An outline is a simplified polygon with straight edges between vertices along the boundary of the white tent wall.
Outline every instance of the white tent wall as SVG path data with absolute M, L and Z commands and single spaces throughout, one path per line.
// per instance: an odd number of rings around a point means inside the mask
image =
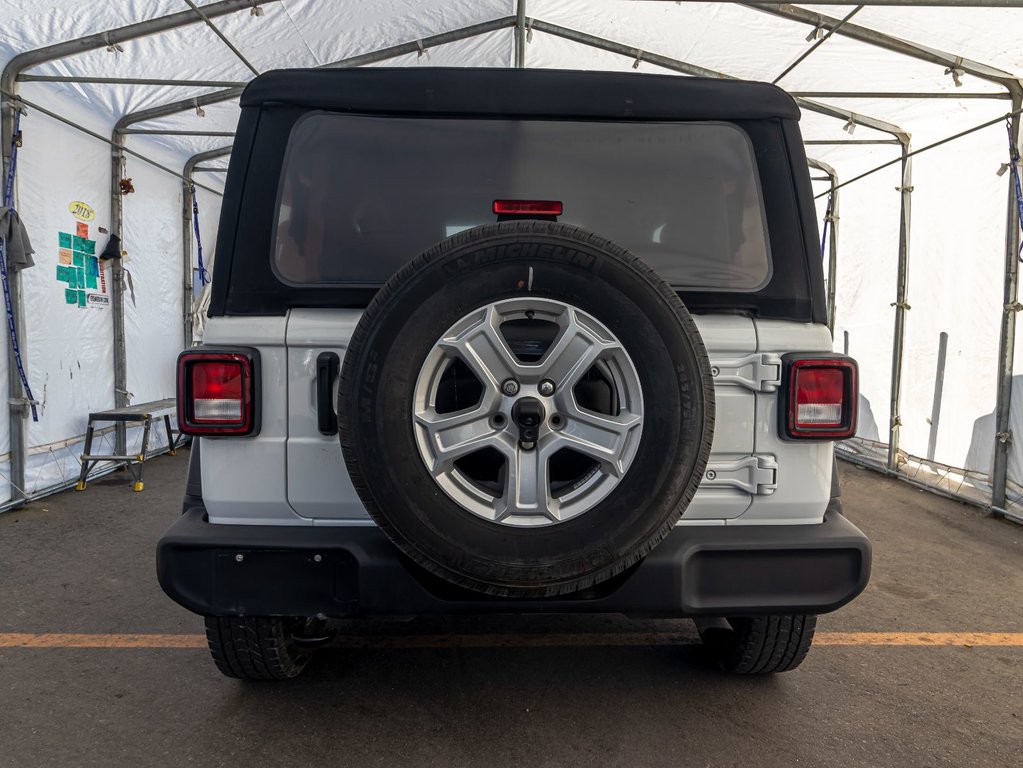
M 902 376 L 900 450 L 916 458 L 980 472 L 979 485 L 984 486 L 992 465 L 1000 316 L 1004 263 L 1006 177 L 995 174 L 1009 152 L 1004 127 L 998 124 L 913 158 L 912 200 L 907 317 Z M 836 349 L 843 349 L 845 331 L 849 333 L 849 352 L 860 361 L 862 407 L 870 407 L 876 428 L 862 412 L 858 437 L 888 443 L 890 378 L 898 232 L 900 170 L 898 164 L 841 189 L 837 304 Z M 914 149 L 1004 113 L 1006 102 L 992 101 L 904 103 L 857 99 L 856 105 L 911 129 Z M 868 168 L 891 159 L 898 147 L 811 147 L 812 154 L 835 167 L 841 182 Z M 947 351 L 940 377 L 937 368 L 940 333 L 948 333 Z M 1022 478 L 1018 460 L 1011 461 L 1010 480 Z M 936 388 L 941 394 L 937 420 L 932 420 Z M 1023 414 L 1023 401 L 1014 400 L 1013 415 Z
M 906 332 L 900 448 L 911 454 L 959 467 L 989 472 L 993 441 L 977 449 L 990 458 L 981 465 L 969 463 L 974 421 L 995 412 L 1005 233 L 1004 228 L 1005 178 L 996 176 L 999 158 L 1007 153 L 1007 140 L 1000 125 L 988 132 L 980 132 L 916 158 L 913 170 L 913 219 L 909 282 L 910 317 Z M 939 335 L 948 333 L 948 347 L 944 370 L 940 415 L 936 425 L 930 425 L 936 382 Z M 936 426 L 935 454 L 928 456 L 930 430 Z M 970 222 L 986 222 L 987 226 L 970 226 Z M 960 162 L 963 157 L 978 158 L 973 162 Z
M 858 437 L 883 442 L 888 441 L 893 327 L 893 310 L 890 305 L 894 300 L 897 271 L 899 216 L 899 198 L 894 189 L 899 183 L 899 168 L 894 166 L 840 190 L 840 211 L 836 289 L 835 350 L 846 351 L 858 361 L 860 372 Z M 841 183 L 844 163 L 834 156 L 849 153 L 849 148 L 840 153 L 815 151 L 813 155 L 835 167 Z M 894 147 L 871 148 L 870 154 L 877 157 L 880 164 L 891 157 Z
M 19 209 L 34 243 L 36 265 L 22 274 L 26 321 L 21 338 L 29 381 L 39 405 L 39 423 L 29 422 L 25 493 L 35 495 L 71 484 L 77 479 L 88 413 L 114 407 L 112 310 L 109 305 L 96 308 L 66 303 L 67 283 L 56 280 L 61 232 L 74 235 L 78 223 L 68 209 L 72 201 L 83 201 L 95 210 L 95 220 L 85 223 L 98 254 L 108 239 L 98 228 L 110 229 L 110 146 L 31 108 L 22 121 L 24 144 L 19 153 L 18 184 Z M 124 197 L 123 248 L 129 252 L 124 265 L 131 272 L 135 301 L 128 290 L 125 300 L 125 329 L 128 387 L 135 404 L 174 396 L 174 360 L 183 346 L 182 183 L 177 177 L 129 155 L 124 169 L 138 191 Z M 100 135 L 108 135 L 113 126 L 107 119 L 49 86 L 30 84 L 21 90 L 26 97 Z M 132 148 L 170 168 L 181 168 L 185 157 L 148 139 L 132 142 Z M 108 425 L 100 425 L 93 452 L 114 453 L 113 434 Z M 163 428 L 152 430 L 150 450 L 167 445 Z M 8 409 L 0 409 L 5 453 L 9 451 Z M 141 428 L 128 430 L 128 449 L 137 452 L 141 439 Z M 218 196 L 208 193 L 209 207 L 219 214 Z M 110 268 L 104 274 L 107 296 L 111 289 Z M 9 476 L 8 456 L 0 471 Z M 206 225 L 211 242 L 215 230 Z M 0 489 L 10 498 L 9 486 Z
M 35 248 L 35 266 L 23 272 L 22 279 L 26 323 L 21 332 L 25 365 L 32 390 L 39 403 L 39 422 L 28 421 L 28 458 L 26 464 L 26 492 L 33 495 L 68 483 L 76 477 L 89 412 L 113 407 L 113 333 L 110 307 L 97 309 L 65 303 L 68 283 L 58 281 L 55 274 L 59 261 L 59 233 L 75 234 L 77 222 L 68 209 L 72 201 L 83 201 L 95 210 L 95 219 L 87 223 L 90 238 L 95 240 L 98 254 L 107 238 L 98 232 L 99 227 L 110 229 L 110 147 L 39 112 L 31 110 L 21 123 L 25 141 L 18 158 L 18 206 Z M 41 86 L 23 88 L 24 97 L 46 103 L 48 108 L 98 133 L 111 130 L 109 125 L 80 103 L 51 93 Z
M 994 175 L 1007 155 L 1004 128 L 996 125 L 913 159 L 912 217 L 901 404 L 900 450 L 911 456 L 974 470 L 982 485 L 992 463 L 1003 279 L 1007 177 Z M 54 307 L 54 238 L 69 199 L 84 199 L 97 209 L 97 224 L 109 220 L 109 148 L 43 116 L 29 116 L 22 159 L 21 207 L 38 248 L 38 267 L 25 273 L 27 360 L 36 396 L 45 401 L 45 420 L 29 429 L 31 491 L 66 477 L 66 461 L 75 451 L 53 445 L 80 437 L 88 409 L 113 406 L 110 310 L 83 311 L 69 305 Z M 526 0 L 527 28 L 533 18 L 636 47 L 640 58 L 599 50 L 534 28 L 525 47 L 526 66 L 667 73 L 642 56 L 659 54 L 738 77 L 774 80 L 808 49 L 812 26 L 732 3 L 698 3 Z M 862 397 L 859 436 L 882 446 L 888 437 L 900 214 L 900 171 L 897 164 L 840 189 L 836 349 L 845 348 L 860 361 Z M 258 68 L 316 66 L 516 14 L 516 0 L 338 3 L 315 0 L 282 0 L 264 5 L 258 18 L 244 8 L 215 22 Z M 136 293 L 135 304 L 126 296 L 128 387 L 137 403 L 170 395 L 173 357 L 183 343 L 181 182 L 129 156 L 128 171 L 138 191 L 125 199 L 124 236 Z M 35 67 L 32 74 L 248 80 L 250 72 L 204 24 L 193 25 L 122 43 L 118 53 L 95 49 Z M 951 97 L 960 92 L 945 67 L 851 39 L 840 30 L 779 82 L 792 91 L 926 91 Z M 1021 10 L 867 7 L 852 22 L 1023 74 L 1023 51 L 1017 43 Z M 21 92 L 107 136 L 114 120 L 132 111 L 217 90 L 220 86 L 57 84 L 21 83 Z M 174 0 L 133 0 L 117 12 L 103 4 L 83 22 L 70 0 L 48 0 L 35 19 L 0 10 L 0 60 L 53 41 L 183 10 Z M 815 100 L 893 124 L 911 134 L 913 150 L 1009 110 L 1005 100 L 840 98 L 833 95 Z M 510 66 L 515 62 L 515 34 L 507 28 L 381 62 L 383 66 Z M 899 155 L 899 145 L 814 145 L 806 153 L 835 167 L 840 183 Z M 239 114 L 237 99 L 168 115 L 132 128 L 230 132 Z M 189 156 L 230 142 L 223 136 L 129 136 L 128 144 L 178 170 Z M 803 132 L 807 140 L 893 141 L 892 135 L 857 122 L 854 136 L 842 131 L 843 121 L 804 109 Z M 199 189 L 200 227 L 207 264 L 212 261 L 220 198 Z M 1014 431 L 1023 435 L 1023 374 L 1017 376 L 1011 416 Z M 999 84 L 966 74 L 961 93 L 1005 93 Z M 1009 480 L 1023 486 L 1023 449 L 1010 449 Z M 936 373 L 938 339 L 949 334 L 944 370 Z M 942 386 L 940 418 L 932 425 L 932 405 L 939 376 Z M 195 181 L 220 188 L 224 175 L 199 172 Z M 809 6 L 837 20 L 853 7 Z M 87 373 L 61 372 L 85 358 Z M 1023 371 L 1023 340 L 1017 338 L 1017 370 Z M 0 425 L 5 441 L 9 425 L 3 412 Z M 32 150 L 34 134 L 47 140 Z
M 124 302 L 127 386 L 129 402 L 135 405 L 173 397 L 175 388 L 175 359 L 184 346 L 182 192 L 182 180 L 140 159 L 127 156 L 123 175 L 131 179 L 136 192 L 123 196 L 123 230 L 124 268 L 131 276 Z M 169 167 L 181 167 L 183 163 L 179 154 L 162 150 L 151 141 L 128 142 L 132 148 Z M 141 448 L 142 430 L 137 427 L 127 432 L 128 454 L 138 454 Z M 156 450 L 167 446 L 166 430 L 158 428 L 151 431 L 149 449 Z

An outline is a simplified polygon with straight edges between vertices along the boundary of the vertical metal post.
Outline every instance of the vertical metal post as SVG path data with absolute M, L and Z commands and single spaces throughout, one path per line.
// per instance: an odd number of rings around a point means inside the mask
M 807 158 L 807 162 L 810 167 L 824 172 L 830 185 L 828 209 L 825 218 L 825 236 L 830 235 L 828 257 L 827 282 L 827 307 L 828 327 L 833 336 L 834 332 L 836 311 L 837 271 L 837 246 L 839 214 L 839 180 L 835 169 L 826 163 L 813 158 Z
M 901 420 L 901 392 L 906 314 L 909 308 L 907 300 L 908 286 L 909 248 L 911 213 L 912 173 L 912 160 L 909 156 L 910 144 L 908 137 L 900 140 L 902 153 L 901 164 L 901 183 L 898 189 L 901 199 L 898 262 L 893 343 L 890 409 L 890 424 L 887 469 L 891 472 L 898 472 L 898 457 Z
M 831 202 L 830 225 L 829 257 L 828 268 L 828 293 L 827 297 L 828 317 L 828 326 L 833 336 L 835 326 L 836 310 L 838 239 L 839 211 L 839 192 L 837 188 L 838 180 L 836 175 L 830 173 L 830 196 Z
M 935 376 L 935 382 L 931 413 L 928 445 L 926 459 L 933 461 L 936 453 L 936 443 L 938 434 L 943 391 L 943 381 L 946 365 L 948 336 L 948 332 L 939 332 L 939 344 Z
M 185 349 L 191 347 L 193 342 L 191 310 L 193 301 L 192 269 L 192 170 L 186 164 L 184 175 L 182 202 L 182 221 L 183 255 L 182 267 L 183 285 L 182 301 L 184 345 Z
M 526 0 L 517 0 L 516 5 L 516 20 L 514 29 L 515 45 L 515 59 L 514 64 L 515 68 L 525 68 L 525 47 L 526 43 L 525 20 L 525 4 Z
M 18 371 L 13 349 L 8 342 L 9 427 L 11 467 L 10 471 L 11 503 L 16 506 L 25 500 L 27 441 L 27 418 L 29 410 L 25 392 Z M 10 161 L 13 138 L 15 112 L 19 107 L 9 98 L 5 96 L 0 114 L 0 139 L 2 143 L 2 173 L 0 179 L 5 178 Z M 27 355 L 23 331 L 25 327 L 21 275 L 21 270 L 8 270 L 10 299 L 23 356 Z M 3 85 L 14 87 L 13 81 Z
M 994 456 L 992 478 L 992 511 L 997 514 L 1004 512 L 1006 505 L 1007 465 L 1013 437 L 1010 426 L 1010 418 L 1018 292 L 1020 223 L 1013 177 L 1010 171 L 1009 177 L 1008 207 L 1005 246 L 1005 268 L 1003 294 L 1002 319 L 999 343 L 999 371 L 995 414 L 996 418 Z M 1021 119 L 1017 113 L 1011 119 L 1010 130 L 1013 144 L 1020 149 Z M 1011 90 L 1013 112 L 1019 110 L 1023 101 L 1023 88 L 1018 84 Z
M 124 301 L 124 272 L 121 255 L 111 260 L 111 287 L 114 357 L 114 383 L 115 407 L 126 407 L 128 403 Z M 123 231 L 123 198 L 120 187 L 120 181 L 122 177 L 124 157 L 123 148 L 125 137 L 114 131 L 111 153 L 111 234 L 120 237 L 122 250 L 125 246 Z M 126 455 L 126 428 L 124 422 L 118 422 L 116 429 L 116 454 Z

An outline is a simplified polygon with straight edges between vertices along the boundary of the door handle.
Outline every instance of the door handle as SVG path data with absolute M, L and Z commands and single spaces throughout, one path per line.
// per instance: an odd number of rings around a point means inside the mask
M 317 426 L 322 435 L 333 435 L 338 433 L 338 424 L 332 396 L 334 382 L 338 374 L 341 360 L 336 352 L 321 352 L 317 358 L 316 369 Z

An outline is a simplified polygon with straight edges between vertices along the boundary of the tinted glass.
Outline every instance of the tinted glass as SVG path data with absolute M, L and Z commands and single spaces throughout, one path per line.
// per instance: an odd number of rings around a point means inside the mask
M 557 220 L 590 230 L 634 252 L 676 287 L 754 292 L 768 281 L 772 267 L 754 156 L 748 137 L 737 127 L 724 123 L 640 123 L 364 117 L 316 113 L 300 121 L 292 132 L 282 174 L 275 241 L 275 263 L 280 276 L 291 282 L 378 284 L 427 247 L 464 229 L 496 221 L 492 208 L 494 199 L 561 201 L 564 212 Z

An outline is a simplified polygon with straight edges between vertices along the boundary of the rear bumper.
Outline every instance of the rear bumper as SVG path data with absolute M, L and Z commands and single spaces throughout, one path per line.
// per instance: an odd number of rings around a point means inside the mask
M 493 598 L 451 586 L 404 558 L 376 527 L 289 527 L 210 524 L 201 505 L 194 501 L 157 544 L 157 568 L 160 585 L 171 598 L 194 613 L 216 616 L 405 615 L 470 613 L 604 612 L 670 616 L 723 616 L 780 613 L 823 613 L 835 610 L 857 596 L 867 584 L 872 553 L 866 536 L 842 515 L 837 504 L 827 512 L 823 523 L 815 525 L 678 527 L 641 562 L 622 575 L 585 592 L 548 599 Z

